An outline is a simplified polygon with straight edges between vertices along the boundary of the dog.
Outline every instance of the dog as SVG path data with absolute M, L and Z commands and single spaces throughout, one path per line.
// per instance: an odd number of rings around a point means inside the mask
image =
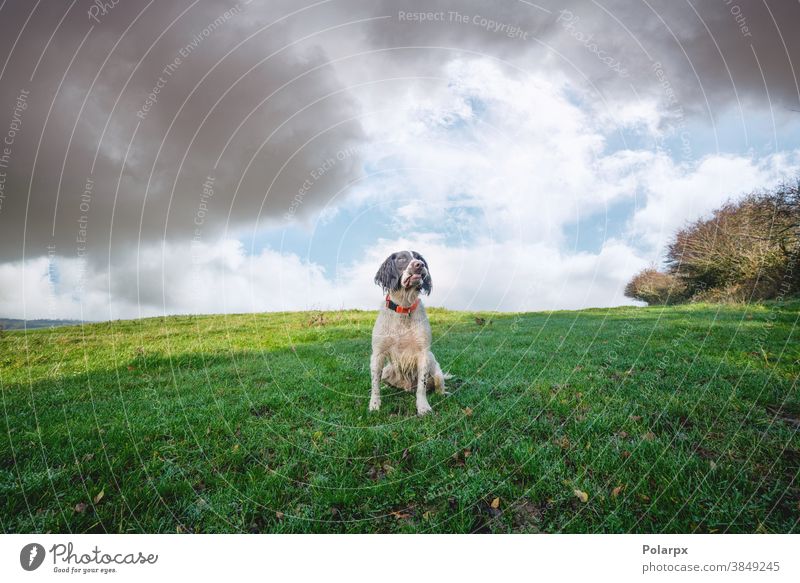
M 432 340 L 430 324 L 420 298 L 421 294 L 431 294 L 432 281 L 427 261 L 416 251 L 400 251 L 390 255 L 382 264 L 375 276 L 375 283 L 381 287 L 386 295 L 373 329 L 370 365 L 371 383 L 370 412 L 379 410 L 381 403 L 380 387 L 381 381 L 409 392 L 416 391 L 416 410 L 420 417 L 432 411 L 427 398 L 428 389 L 435 389 L 437 394 L 445 394 L 445 380 L 449 375 L 444 374 L 430 349 Z

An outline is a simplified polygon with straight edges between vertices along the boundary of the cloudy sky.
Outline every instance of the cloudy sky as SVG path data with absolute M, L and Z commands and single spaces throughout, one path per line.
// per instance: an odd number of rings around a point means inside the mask
M 383 258 L 393 250 L 414 248 L 429 260 L 434 284 L 428 304 L 463 310 L 548 310 L 626 304 L 622 288 L 635 271 L 661 261 L 665 244 L 676 228 L 707 213 L 726 200 L 800 176 L 800 4 L 795 0 L 408 1 L 402 0 L 121 0 L 104 4 L 86 0 L 0 0 L 0 317 L 109 319 L 171 314 L 377 307 L 382 295 L 371 279 Z

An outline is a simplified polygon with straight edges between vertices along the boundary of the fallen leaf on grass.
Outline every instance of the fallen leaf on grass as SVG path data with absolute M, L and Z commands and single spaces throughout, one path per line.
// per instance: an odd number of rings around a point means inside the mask
M 653 432 L 649 431 L 643 435 L 643 439 L 647 441 L 653 441 L 656 437 L 656 436 Z
M 275 515 L 277 520 L 282 521 L 284 518 L 284 513 L 280 511 L 276 511 Z
M 574 493 L 577 498 L 581 500 L 581 502 L 586 503 L 588 502 L 589 497 L 587 493 L 581 490 L 575 488 Z
M 96 504 L 100 502 L 103 499 L 104 495 L 104 489 L 102 489 L 93 499 L 94 503 Z
M 473 412 L 473 411 L 470 407 L 466 407 L 464 410 L 464 412 L 465 416 L 469 417 L 472 416 Z
M 392 511 L 390 514 L 396 518 L 398 520 L 403 520 L 411 518 L 412 515 L 410 513 L 402 511 Z
M 613 488 L 611 495 L 614 498 L 618 497 L 622 490 L 624 486 L 622 485 Z
M 639 415 L 630 415 L 629 418 L 633 421 L 639 421 L 643 418 Z
M 492 501 L 490 505 L 492 509 L 498 509 L 500 505 L 500 499 L 499 497 L 495 497 Z
M 73 510 L 77 513 L 84 513 L 87 508 L 87 504 L 83 502 L 79 502 L 81 503 L 76 504 Z

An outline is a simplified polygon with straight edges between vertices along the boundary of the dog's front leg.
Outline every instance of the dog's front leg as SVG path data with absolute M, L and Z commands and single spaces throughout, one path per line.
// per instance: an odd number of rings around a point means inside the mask
M 379 410 L 381 403 L 380 386 L 382 371 L 384 364 L 385 356 L 384 354 L 373 351 L 370 361 L 371 381 L 371 396 L 369 404 L 369 411 L 375 411 Z
M 417 362 L 418 374 L 417 379 L 416 403 L 418 416 L 422 416 L 432 411 L 432 409 L 427 400 L 427 388 L 428 364 L 428 357 L 424 350 L 423 353 L 418 357 Z

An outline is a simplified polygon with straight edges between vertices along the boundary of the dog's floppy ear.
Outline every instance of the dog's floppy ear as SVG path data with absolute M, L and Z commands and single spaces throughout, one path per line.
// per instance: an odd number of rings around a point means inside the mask
M 400 286 L 400 274 L 397 270 L 394 259 L 396 255 L 392 254 L 386 259 L 377 272 L 374 280 L 375 284 L 381 286 L 384 292 L 388 292 L 398 289 Z
M 423 262 L 425 266 L 426 270 L 426 275 L 423 279 L 421 283 L 421 290 L 428 295 L 430 295 L 432 288 L 432 281 L 430 273 L 430 269 L 426 260 L 416 251 L 411 251 L 414 258 Z

